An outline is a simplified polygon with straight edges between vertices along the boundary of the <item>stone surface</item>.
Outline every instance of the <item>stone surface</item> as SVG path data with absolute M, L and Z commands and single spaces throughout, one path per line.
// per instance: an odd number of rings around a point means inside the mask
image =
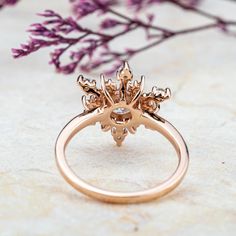
M 0 11 L 1 44 L 0 49 L 0 126 L 1 130 L 0 147 L 0 236 L 63 235 L 71 236 L 112 235 L 116 236 L 131 235 L 175 235 L 210 236 L 235 235 L 236 227 L 236 144 L 236 39 L 212 30 L 202 33 L 179 37 L 141 55 L 129 62 L 136 77 L 140 78 L 141 74 L 146 75 L 146 92 L 155 84 L 161 87 L 170 87 L 173 92 L 173 98 L 161 106 L 160 115 L 167 118 L 181 131 L 189 146 L 191 160 L 188 174 L 179 188 L 166 197 L 149 203 L 134 205 L 113 205 L 101 203 L 88 198 L 77 192 L 65 182 L 57 170 L 54 159 L 54 142 L 60 130 L 66 122 L 83 110 L 80 102 L 81 92 L 76 85 L 76 75 L 65 76 L 56 74 L 47 64 L 48 58 L 47 49 L 22 60 L 13 60 L 10 55 L 10 48 L 18 45 L 26 39 L 25 30 L 29 24 L 39 19 L 33 13 L 50 8 L 66 13 L 68 9 L 67 0 L 59 1 L 40 1 L 40 6 L 29 0 L 24 0 L 17 7 Z M 135 190 L 150 187 L 167 177 L 174 171 L 177 161 L 173 150 L 168 142 L 157 134 L 140 126 L 136 136 L 129 135 L 121 148 L 116 147 L 109 133 L 102 133 L 98 125 L 82 131 L 68 147 L 69 162 L 75 171 L 88 181 L 100 187 L 117 190 Z M 204 22 L 201 18 L 188 14 L 186 18 L 179 9 L 171 8 L 167 4 L 159 14 L 160 23 L 178 28 L 184 25 L 189 26 Z M 210 11 L 224 15 L 228 18 L 235 18 L 236 4 L 232 2 L 207 0 L 203 6 Z M 136 44 L 142 37 L 129 38 Z M 89 77 L 99 78 L 98 74 L 94 74 Z

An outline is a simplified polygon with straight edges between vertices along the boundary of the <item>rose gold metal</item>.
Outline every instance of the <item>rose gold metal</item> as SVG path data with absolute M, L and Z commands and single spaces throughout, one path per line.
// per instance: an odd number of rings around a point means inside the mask
M 101 89 L 97 88 L 95 80 L 91 81 L 80 75 L 78 79 L 79 84 L 90 97 L 83 96 L 82 101 L 85 108 L 84 112 L 73 119 L 63 128 L 57 139 L 55 149 L 56 161 L 59 169 L 66 181 L 79 191 L 89 196 L 105 202 L 118 203 L 135 203 L 148 201 L 162 196 L 168 193 L 178 186 L 185 175 L 188 168 L 189 158 L 188 150 L 184 140 L 179 132 L 167 121 L 155 113 L 160 107 L 160 103 L 170 98 L 171 94 L 170 89 L 160 89 L 154 86 L 150 93 L 143 93 L 144 81 L 144 77 L 142 77 L 140 82 L 136 81 L 132 82 L 133 76 L 127 62 L 125 62 L 122 69 L 117 73 L 117 77 L 120 82 L 119 88 L 115 83 L 110 80 L 106 81 L 103 75 L 101 75 Z M 139 125 L 143 125 L 147 128 L 158 132 L 167 138 L 174 147 L 178 156 L 178 166 L 174 173 L 166 180 L 160 184 L 146 190 L 131 192 L 114 192 L 98 188 L 88 183 L 75 174 L 68 164 L 66 159 L 65 152 L 67 145 L 74 136 L 77 133 L 88 126 L 95 124 L 99 122 L 103 131 L 107 131 L 111 130 L 111 134 L 119 147 L 121 145 L 128 133 L 134 134 Z

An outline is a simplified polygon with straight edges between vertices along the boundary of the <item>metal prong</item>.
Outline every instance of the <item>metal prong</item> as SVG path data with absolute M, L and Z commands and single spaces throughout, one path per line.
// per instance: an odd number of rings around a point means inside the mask
M 79 75 L 77 79 L 77 82 L 79 86 L 80 84 L 83 80 L 84 79 L 83 75 Z
M 103 74 L 102 73 L 100 79 L 101 77 L 101 87 L 106 98 L 110 103 L 110 104 L 114 105 L 114 102 L 110 94 L 107 90 L 105 82 L 105 79 Z
M 166 88 L 165 91 L 165 95 L 167 99 L 171 98 L 171 92 L 170 88 Z
M 108 125 L 101 125 L 101 127 L 102 131 L 106 132 L 110 130 L 111 127 Z
M 141 78 L 140 84 L 140 88 L 139 89 L 133 98 L 130 104 L 132 106 L 135 104 L 142 94 L 143 92 L 144 86 L 144 82 L 145 78 L 143 75 Z
M 136 128 L 133 126 L 129 127 L 128 129 L 131 134 L 135 134 L 136 132 Z
M 81 99 L 82 101 L 83 107 L 84 105 L 85 110 L 89 110 L 88 106 L 87 105 L 87 100 L 85 95 L 83 95 Z
M 125 69 L 130 70 L 130 69 L 129 65 L 127 61 L 124 61 L 123 69 L 124 68 Z

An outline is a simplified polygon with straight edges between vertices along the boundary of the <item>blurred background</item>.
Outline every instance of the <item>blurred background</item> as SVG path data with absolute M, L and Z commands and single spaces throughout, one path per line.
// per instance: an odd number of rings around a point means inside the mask
M 99 74 L 114 66 L 105 64 L 95 70 L 84 71 L 79 67 L 71 74 L 57 73 L 53 65 L 48 65 L 52 49 L 47 47 L 20 59 L 13 59 L 11 48 L 19 48 L 21 43 L 27 42 L 29 34 L 25 32 L 32 23 L 44 21 L 36 13 L 51 9 L 66 17 L 71 15 L 71 6 L 67 0 L 34 2 L 29 0 L 23 0 L 13 6 L 5 6 L 0 11 L 0 127 L 1 131 L 0 146 L 0 235 L 8 235 L 127 235 L 234 235 L 236 228 L 236 189 L 235 185 L 236 175 L 235 143 L 236 137 L 236 39 L 234 25 L 229 25 L 230 33 L 217 21 L 219 25 L 210 29 L 174 37 L 159 45 L 137 54 L 128 60 L 134 75 L 138 80 L 143 73 L 146 77 L 145 91 L 149 92 L 152 86 L 171 87 L 173 95 L 172 99 L 162 105 L 159 114 L 175 125 L 185 138 L 189 148 L 191 161 L 189 171 L 181 186 L 164 198 L 149 203 L 134 205 L 113 205 L 101 203 L 82 195 L 69 186 L 59 174 L 54 159 L 54 144 L 57 136 L 63 126 L 72 118 L 83 111 L 80 99 L 83 92 L 76 85 L 77 76 L 81 73 L 99 81 Z M 99 124 L 84 131 L 74 139 L 68 151 L 68 160 L 73 169 L 89 182 L 104 188 L 114 190 L 135 190 L 150 187 L 168 177 L 174 171 L 177 162 L 174 151 L 167 141 L 157 134 L 140 126 L 136 136 L 129 135 L 121 149 L 116 147 L 109 133 L 101 133 Z M 143 19 L 148 15 L 154 14 L 153 24 L 177 31 L 216 22 L 167 2 L 144 8 L 138 12 L 124 4 L 113 8 L 126 16 Z M 196 7 L 228 21 L 236 22 L 236 1 L 220 0 L 202 0 Z M 129 48 L 137 48 L 147 43 L 146 35 L 140 29 L 113 42 L 112 47 L 119 51 Z M 97 24 L 99 17 L 104 17 L 100 14 L 81 19 L 88 29 L 100 32 Z M 63 61 L 69 60 L 66 55 Z M 113 33 L 114 28 L 107 33 Z

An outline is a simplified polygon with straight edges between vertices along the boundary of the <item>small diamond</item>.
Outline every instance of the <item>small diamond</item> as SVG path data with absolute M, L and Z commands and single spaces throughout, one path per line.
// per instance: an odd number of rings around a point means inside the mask
M 131 111 L 128 109 L 123 107 L 119 107 L 115 109 L 114 108 L 113 112 L 119 115 L 123 115 L 128 113 Z

